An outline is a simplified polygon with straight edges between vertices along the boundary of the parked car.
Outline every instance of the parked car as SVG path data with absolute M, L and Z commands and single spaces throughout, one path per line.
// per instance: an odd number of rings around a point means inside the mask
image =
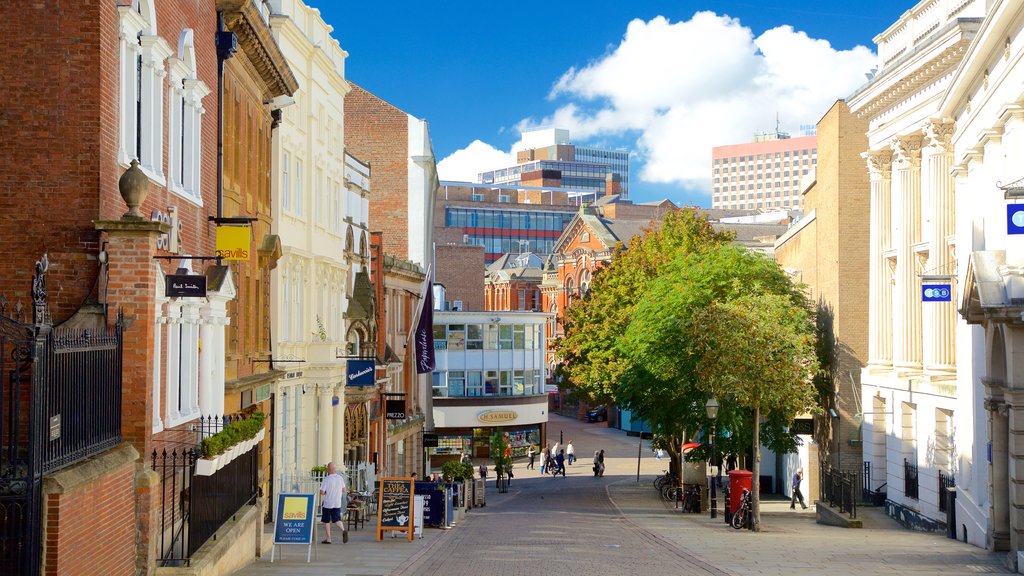
M 595 408 L 587 412 L 586 416 L 587 422 L 592 422 L 607 421 L 607 407 L 602 405 Z

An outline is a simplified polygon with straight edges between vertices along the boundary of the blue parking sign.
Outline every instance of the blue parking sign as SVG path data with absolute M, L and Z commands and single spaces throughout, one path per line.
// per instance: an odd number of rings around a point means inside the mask
M 947 302 L 951 301 L 952 295 L 951 284 L 924 284 L 922 287 L 922 302 Z
M 1024 204 L 1009 204 L 1007 207 L 1007 234 L 1011 235 L 1024 234 Z

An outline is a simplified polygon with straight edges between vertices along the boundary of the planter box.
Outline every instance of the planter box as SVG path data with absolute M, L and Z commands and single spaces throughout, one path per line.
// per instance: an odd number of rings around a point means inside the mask
M 225 466 L 239 456 L 246 453 L 262 440 L 265 436 L 265 429 L 262 429 L 252 438 L 238 443 L 227 450 L 223 454 L 219 455 L 212 459 L 201 458 L 196 461 L 195 474 L 201 476 L 211 476 L 217 471 Z

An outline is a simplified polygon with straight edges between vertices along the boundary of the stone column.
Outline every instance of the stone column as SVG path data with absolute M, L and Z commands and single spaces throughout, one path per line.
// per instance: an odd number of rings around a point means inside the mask
M 883 252 L 888 249 L 891 243 L 890 221 L 891 217 L 890 201 L 892 156 L 889 150 L 863 153 L 862 157 L 866 158 L 871 180 L 870 235 L 870 249 L 869 264 L 870 268 L 869 343 L 869 364 L 877 366 L 889 366 L 892 361 L 891 305 L 889 274 Z
M 947 240 L 954 233 L 955 215 L 954 194 L 955 186 L 950 171 L 952 160 L 951 139 L 955 125 L 951 122 L 930 122 L 925 128 L 924 176 L 927 180 L 931 225 L 928 239 L 928 261 L 925 274 L 955 276 L 955 265 Z M 924 365 L 927 372 L 951 372 L 955 370 L 955 359 L 956 299 L 954 295 L 950 301 L 929 303 L 925 309 L 923 324 L 926 346 L 924 352 Z
M 333 457 L 333 408 L 331 404 L 331 400 L 333 395 L 332 390 L 328 387 L 321 385 L 317 391 L 317 395 L 319 407 L 318 412 L 318 448 L 317 457 L 322 461 L 316 464 L 326 464 L 328 459 Z
M 214 415 L 212 397 L 214 393 L 212 380 L 214 365 L 213 331 L 214 327 L 209 314 L 209 304 L 202 311 L 199 328 L 199 372 L 198 391 L 199 413 L 204 416 Z
M 921 233 L 920 212 L 921 136 L 916 135 L 895 138 L 892 143 L 893 157 L 893 177 L 892 196 L 894 211 L 898 210 L 893 227 L 896 256 L 894 312 L 893 317 L 893 367 L 915 370 L 920 369 L 922 353 L 922 331 L 920 279 L 917 273 L 914 245 L 919 242 Z
M 345 444 L 345 411 L 346 405 L 344 395 L 344 386 L 340 385 L 332 393 L 332 398 L 335 394 L 339 399 L 339 403 L 332 407 L 334 412 L 333 421 L 333 446 L 332 457 L 336 463 L 340 464 L 344 462 L 347 447 Z

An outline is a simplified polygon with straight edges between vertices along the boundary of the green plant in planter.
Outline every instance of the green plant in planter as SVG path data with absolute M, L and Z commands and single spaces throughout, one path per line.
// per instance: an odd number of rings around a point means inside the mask
M 473 480 L 475 471 L 473 464 L 469 462 L 461 462 L 462 470 L 460 480 Z
M 442 476 L 445 482 L 453 482 L 461 479 L 463 474 L 463 463 L 456 461 L 447 461 L 442 466 Z M 470 465 L 470 473 L 472 473 L 472 465 Z
M 210 459 L 225 452 L 229 448 L 241 442 L 255 437 L 264 426 L 265 420 L 265 413 L 257 412 L 243 420 L 234 422 L 226 426 L 216 434 L 202 440 L 200 446 L 203 458 Z
M 327 470 L 327 465 L 318 465 L 311 468 L 311 476 L 326 476 Z

